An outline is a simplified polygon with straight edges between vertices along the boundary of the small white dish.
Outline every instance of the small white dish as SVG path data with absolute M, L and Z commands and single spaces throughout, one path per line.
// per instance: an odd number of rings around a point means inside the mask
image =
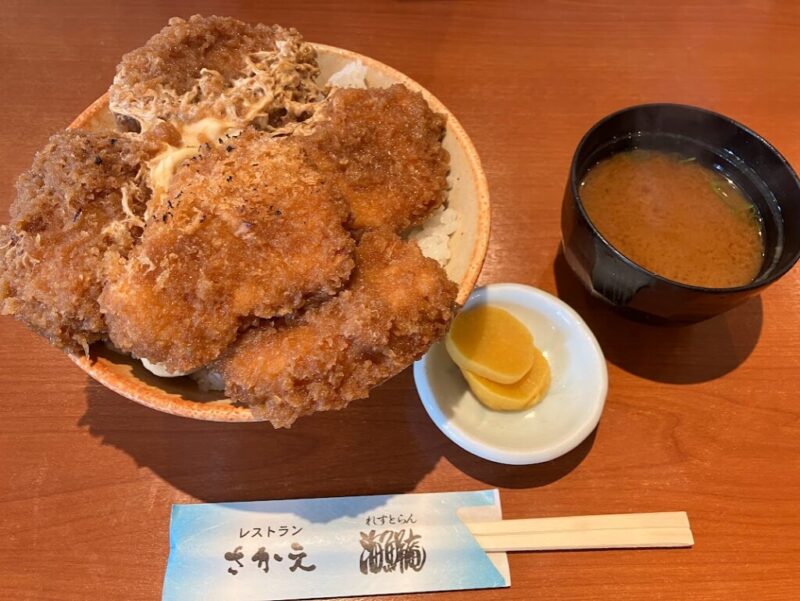
M 585 440 L 598 424 L 605 402 L 608 384 L 606 363 L 601 349 L 590 329 L 576 312 L 561 300 L 541 290 L 521 284 L 494 284 L 474 290 L 465 304 L 464 311 L 489 303 L 506 309 L 525 324 L 533 334 L 535 344 L 543 353 L 550 364 L 552 380 L 547 396 L 536 406 L 522 412 L 499 412 L 488 409 L 475 398 L 459 370 L 450 358 L 442 341 L 437 343 L 414 366 L 415 383 L 423 404 L 432 420 L 447 437 L 470 453 L 494 462 L 516 465 L 534 464 L 549 461 L 569 452 Z

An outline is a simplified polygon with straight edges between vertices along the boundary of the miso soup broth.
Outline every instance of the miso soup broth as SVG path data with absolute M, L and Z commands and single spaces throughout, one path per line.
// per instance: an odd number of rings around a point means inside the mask
M 756 207 L 733 183 L 722 175 L 698 163 L 694 158 L 666 152 L 647 150 L 634 150 L 619 153 L 600 162 L 588 172 L 580 186 L 580 198 L 590 220 L 609 243 L 629 259 L 648 270 L 673 281 L 698 286 L 724 288 L 748 284 L 757 276 L 763 263 L 764 249 L 760 216 Z

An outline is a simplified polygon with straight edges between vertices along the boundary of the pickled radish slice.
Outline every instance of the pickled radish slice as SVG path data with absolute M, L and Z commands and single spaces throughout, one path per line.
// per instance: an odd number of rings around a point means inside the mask
M 534 362 L 535 352 L 532 335 L 525 325 L 506 310 L 488 305 L 484 305 L 461 313 L 456 317 L 445 339 L 445 346 L 451 358 L 461 369 L 500 384 L 512 384 L 522 379 L 530 370 Z

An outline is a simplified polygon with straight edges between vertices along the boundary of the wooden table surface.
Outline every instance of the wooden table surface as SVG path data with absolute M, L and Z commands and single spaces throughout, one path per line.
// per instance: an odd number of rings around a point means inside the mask
M 558 1 L 504 3 L 403 1 L 337 4 L 311 1 L 272 6 L 261 2 L 24 2 L 4 0 L 0 9 L 0 206 L 5 222 L 16 176 L 29 165 L 34 151 L 108 87 L 121 54 L 143 43 L 173 15 L 218 14 L 295 26 L 310 40 L 356 50 L 407 73 L 439 97 L 460 119 L 481 154 L 492 192 L 492 238 L 481 282 L 523 282 L 556 293 L 574 306 L 593 328 L 608 358 L 610 385 L 605 412 L 597 431 L 574 452 L 545 465 L 522 467 L 499 466 L 468 455 L 439 433 L 420 405 L 409 369 L 346 411 L 305 418 L 289 431 L 275 431 L 267 424 L 231 425 L 195 422 L 147 410 L 97 385 L 56 350 L 7 317 L 0 323 L 0 598 L 10 600 L 159 599 L 168 550 L 169 512 L 174 503 L 500 488 L 506 518 L 682 509 L 689 512 L 697 543 L 691 550 L 536 553 L 511 555 L 512 589 L 438 594 L 418 598 L 496 600 L 797 599 L 800 578 L 800 270 L 794 270 L 765 293 L 725 315 L 692 327 L 658 328 L 628 322 L 586 297 L 558 255 L 560 205 L 570 157 L 582 133 L 602 116 L 623 106 L 650 101 L 686 102 L 719 111 L 752 126 L 800 167 L 800 7 L 793 2 L 708 0 L 651 3 Z

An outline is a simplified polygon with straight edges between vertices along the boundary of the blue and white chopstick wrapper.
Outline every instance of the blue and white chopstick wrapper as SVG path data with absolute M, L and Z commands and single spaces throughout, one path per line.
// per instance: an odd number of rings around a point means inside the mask
M 163 591 L 162 601 L 261 601 L 321 598 L 506 587 L 511 585 L 508 564 L 505 553 L 485 553 L 463 523 L 503 519 L 497 490 L 471 492 L 391 495 L 215 504 L 173 505 L 170 532 L 170 551 Z

